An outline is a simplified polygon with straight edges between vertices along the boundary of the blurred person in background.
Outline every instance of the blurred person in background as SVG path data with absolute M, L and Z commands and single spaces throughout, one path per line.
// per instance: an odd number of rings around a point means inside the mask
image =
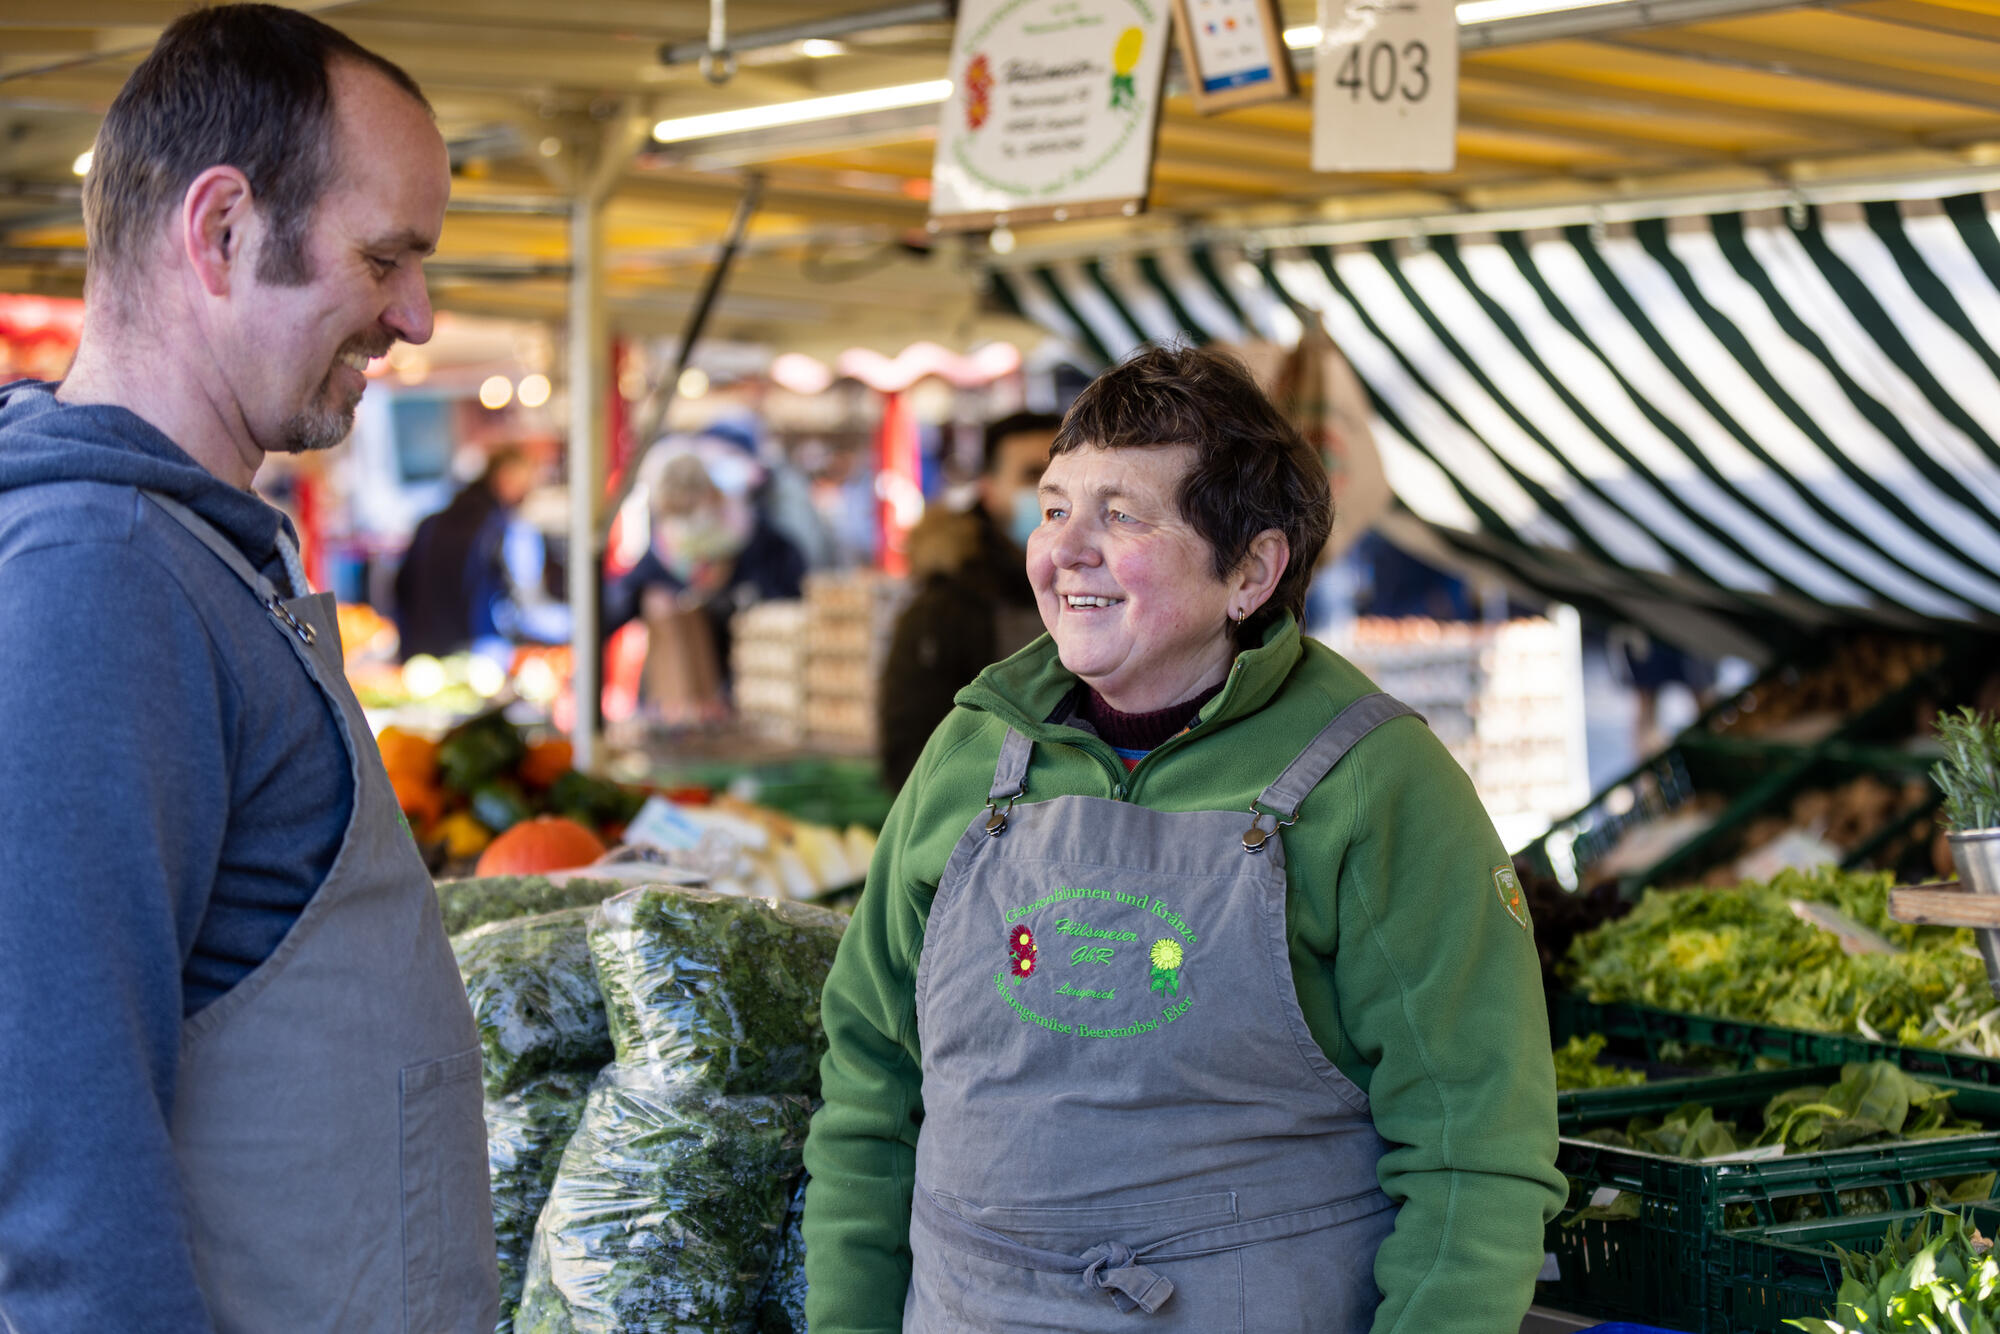
M 517 521 L 518 506 L 540 481 L 543 466 L 527 448 L 509 443 L 493 450 L 479 477 L 459 491 L 448 506 L 419 522 L 394 580 L 395 612 L 402 661 L 419 654 L 442 656 L 475 648 L 505 663 L 515 637 L 550 642 L 567 636 L 566 615 L 550 626 L 542 584 L 544 552 L 540 533 Z
M 1041 520 L 1036 490 L 1061 418 L 1053 414 L 1019 413 L 990 424 L 984 431 L 982 465 L 974 504 L 965 511 L 934 505 L 908 535 L 907 550 L 916 591 L 895 625 L 879 693 L 883 780 L 892 792 L 904 783 L 932 732 L 951 710 L 955 694 L 985 667 L 1018 651 L 1042 633 L 1043 627 L 1025 567 L 1025 544 Z
M 646 553 L 630 571 L 608 584 L 602 632 L 607 636 L 637 616 L 645 618 L 649 639 L 641 699 L 664 722 L 675 724 L 714 722 L 728 715 L 727 674 L 730 617 L 761 600 L 799 598 L 806 567 L 804 556 L 756 507 L 751 499 L 757 480 L 756 465 L 738 451 L 696 448 L 671 452 L 661 468 L 651 496 L 652 538 Z

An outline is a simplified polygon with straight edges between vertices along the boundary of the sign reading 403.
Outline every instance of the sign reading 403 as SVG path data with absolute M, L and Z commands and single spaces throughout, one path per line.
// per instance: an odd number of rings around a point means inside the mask
M 1450 171 L 1455 165 L 1458 64 L 1457 24 L 1453 0 L 1322 0 L 1320 10 L 1321 42 L 1316 52 L 1311 166 L 1317 171 Z
M 933 172 L 931 214 L 940 227 L 962 228 L 1140 210 L 1149 188 L 1169 27 L 1167 0 L 964 0 L 960 7 L 951 62 L 954 91 L 942 108 Z

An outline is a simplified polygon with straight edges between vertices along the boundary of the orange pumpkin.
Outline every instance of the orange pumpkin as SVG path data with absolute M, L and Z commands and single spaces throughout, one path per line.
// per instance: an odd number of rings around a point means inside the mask
M 437 743 L 413 732 L 390 725 L 378 735 L 377 742 L 385 769 L 392 779 L 402 778 L 424 787 L 435 786 L 437 773 Z
M 517 776 L 522 783 L 538 789 L 547 789 L 573 767 L 573 747 L 569 741 L 559 736 L 534 742 L 517 768 Z
M 444 795 L 436 788 L 406 775 L 391 772 L 391 783 L 399 806 L 414 828 L 424 829 L 439 819 L 443 813 Z
M 573 820 L 558 816 L 543 816 L 518 824 L 496 837 L 479 859 L 474 872 L 477 876 L 526 875 L 578 868 L 594 862 L 607 851 L 603 843 L 587 829 Z

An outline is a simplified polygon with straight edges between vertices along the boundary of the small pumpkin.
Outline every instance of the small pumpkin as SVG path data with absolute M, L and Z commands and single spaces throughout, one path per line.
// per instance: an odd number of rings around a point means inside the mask
M 441 817 L 445 798 L 440 790 L 408 775 L 391 772 L 390 776 L 392 787 L 399 807 L 414 828 L 426 828 Z
M 478 860 L 474 873 L 479 876 L 528 875 L 578 868 L 594 862 L 607 851 L 604 845 L 589 829 L 563 816 L 541 816 L 518 824 L 495 838 Z
M 553 737 L 532 743 L 517 770 L 517 776 L 522 783 L 532 788 L 547 789 L 573 767 L 573 748 L 568 739 Z
M 437 743 L 417 734 L 395 726 L 385 727 L 377 737 L 377 743 L 386 772 L 394 779 L 402 778 L 422 787 L 435 787 L 437 780 Z

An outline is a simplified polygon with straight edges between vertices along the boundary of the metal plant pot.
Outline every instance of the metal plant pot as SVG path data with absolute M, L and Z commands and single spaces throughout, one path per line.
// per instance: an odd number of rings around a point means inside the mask
M 1967 892 L 2000 895 L 2000 827 L 1948 833 L 1948 840 L 1955 868 L 1962 885 Z M 1977 930 L 1975 934 L 1986 968 L 1989 982 L 1996 996 L 2000 998 L 2000 930 Z

